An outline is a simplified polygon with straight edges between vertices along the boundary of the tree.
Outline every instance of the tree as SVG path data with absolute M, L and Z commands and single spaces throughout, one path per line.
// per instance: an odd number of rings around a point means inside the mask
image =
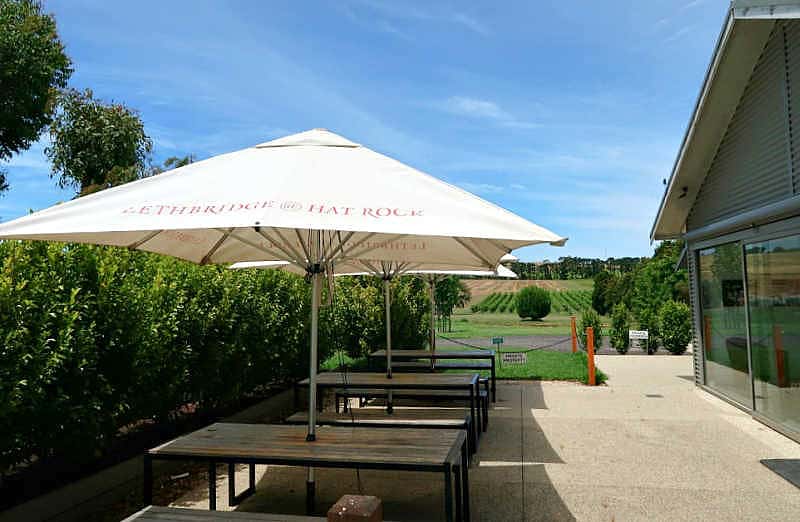
M 57 34 L 55 21 L 51 15 L 43 14 L 41 3 L 30 0 L 0 0 L 0 94 L 0 160 L 7 160 L 14 154 L 27 149 L 39 136 L 44 127 L 50 123 L 57 90 L 65 87 L 72 72 L 71 63 Z M 0 194 L 9 188 L 4 173 L 0 171 Z
M 665 241 L 656 250 L 653 258 L 642 264 L 636 274 L 631 296 L 632 310 L 639 324 L 639 328 L 650 331 L 650 340 L 649 345 L 656 350 L 659 342 L 659 310 L 664 303 L 671 300 L 686 301 L 688 297 L 686 292 L 687 284 L 687 275 L 684 269 L 675 269 L 678 259 L 684 243 L 676 241 Z
M 469 290 L 459 278 L 455 276 L 449 276 L 437 282 L 435 290 L 436 308 L 439 315 L 444 318 L 449 319 L 453 311 L 457 307 L 463 307 L 468 303 L 471 297 Z
M 630 313 L 624 303 L 619 303 L 613 307 L 612 316 L 612 322 L 610 336 L 611 345 L 620 353 L 624 354 L 628 352 L 629 348 Z
M 614 303 L 610 303 L 610 294 L 616 282 L 616 275 L 604 269 L 594 277 L 594 285 L 592 293 L 592 307 L 601 315 L 607 315 Z
M 173 156 L 169 157 L 164 161 L 162 166 L 152 166 L 148 175 L 156 175 L 166 171 L 178 168 L 188 165 L 194 162 L 195 158 L 193 154 L 190 154 L 182 157 Z
M 549 314 L 551 309 L 551 300 L 549 292 L 545 289 L 534 286 L 529 286 L 522 289 L 517 293 L 516 300 L 516 306 L 518 315 L 522 318 L 528 318 L 534 320 L 540 320 Z
M 52 164 L 52 176 L 58 176 L 58 184 L 62 187 L 74 186 L 81 195 L 138 179 L 147 175 L 146 163 L 152 148 L 152 142 L 145 132 L 143 123 L 136 112 L 118 103 L 107 104 L 94 98 L 92 91 L 88 89 L 82 92 L 72 89 L 63 92 L 59 98 L 59 109 L 50 127 L 52 145 L 45 151 Z
M 684 303 L 670 300 L 663 304 L 659 312 L 660 334 L 665 348 L 672 353 L 678 355 L 685 352 L 692 337 L 691 312 L 689 306 Z
M 584 311 L 581 317 L 579 331 L 577 332 L 579 343 L 582 349 L 587 350 L 587 338 L 586 331 L 588 327 L 592 327 L 595 342 L 594 346 L 596 351 L 602 344 L 602 325 L 599 314 L 591 308 Z

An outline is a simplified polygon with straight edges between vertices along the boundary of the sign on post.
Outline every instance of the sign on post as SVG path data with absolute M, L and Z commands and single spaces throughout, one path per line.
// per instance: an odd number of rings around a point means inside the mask
M 637 348 L 641 348 L 644 343 L 644 349 L 649 352 L 649 332 L 646 330 L 629 330 L 629 338 L 631 347 Z
M 501 354 L 501 361 L 508 364 L 523 364 L 527 363 L 527 353 L 523 352 L 505 352 Z
M 495 345 L 497 352 L 501 352 L 501 346 L 504 342 L 504 338 L 499 336 L 496 336 L 491 339 L 493 345 Z M 501 356 L 500 362 L 501 368 L 502 366 L 503 360 Z

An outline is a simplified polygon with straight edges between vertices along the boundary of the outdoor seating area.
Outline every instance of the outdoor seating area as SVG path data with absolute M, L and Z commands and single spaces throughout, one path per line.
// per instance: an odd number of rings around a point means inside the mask
M 281 424 L 253 424 L 217 423 L 150 449 L 144 456 L 144 503 L 149 506 L 152 502 L 153 460 L 182 460 L 208 463 L 208 510 L 216 510 L 217 464 L 228 464 L 228 504 L 233 507 L 255 492 L 255 464 L 261 464 L 318 468 L 350 468 L 401 471 L 429 472 L 441 476 L 444 519 L 448 521 L 470 521 L 469 458 L 476 453 L 480 434 L 488 429 L 488 391 L 479 388 L 478 374 L 398 374 L 389 379 L 385 374 L 324 372 L 317 375 L 317 385 L 321 393 L 314 422 L 318 426 L 313 442 L 309 441 L 305 427 L 309 421 L 309 410 L 301 410 L 291 415 Z M 131 520 L 177 520 L 173 516 L 180 516 L 179 520 L 203 520 L 204 514 L 195 519 L 185 512 L 144 510 Z M 386 408 L 363 403 L 363 407 L 347 406 L 347 413 L 338 413 L 340 398 L 348 400 L 354 396 L 365 401 L 377 398 L 387 399 Z M 236 464 L 249 465 L 248 488 L 237 494 L 233 478 Z M 457 407 L 407 407 L 394 404 L 408 399 L 456 403 Z M 306 493 L 307 513 L 314 513 L 315 483 L 309 479 Z M 336 411 L 323 409 L 325 391 L 335 395 Z M 301 387 L 310 385 L 307 378 L 299 383 Z

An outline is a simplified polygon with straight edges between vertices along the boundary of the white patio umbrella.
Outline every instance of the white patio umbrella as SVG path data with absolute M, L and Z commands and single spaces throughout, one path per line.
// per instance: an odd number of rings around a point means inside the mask
M 112 245 L 169 255 L 201 264 L 267 260 L 288 262 L 307 273 L 312 282 L 308 441 L 315 440 L 316 415 L 317 325 L 322 280 L 325 274 L 360 271 L 381 261 L 412 269 L 424 264 L 425 268 L 448 270 L 494 270 L 503 254 L 524 246 L 542 243 L 562 246 L 567 240 L 489 202 L 328 131 L 316 129 L 200 161 L 164 173 L 72 200 L 0 225 L 0 239 L 46 240 Z

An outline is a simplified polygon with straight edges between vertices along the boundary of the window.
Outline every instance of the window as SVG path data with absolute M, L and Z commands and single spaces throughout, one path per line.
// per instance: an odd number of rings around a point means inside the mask
M 752 407 L 752 387 L 749 375 L 744 277 L 742 271 L 742 249 L 739 243 L 730 243 L 698 251 L 698 258 L 702 321 L 702 329 L 706 384 L 716 390 L 748 407 Z
M 749 305 L 755 410 L 767 417 L 800 433 L 800 236 L 795 236 L 749 244 L 745 246 Z

